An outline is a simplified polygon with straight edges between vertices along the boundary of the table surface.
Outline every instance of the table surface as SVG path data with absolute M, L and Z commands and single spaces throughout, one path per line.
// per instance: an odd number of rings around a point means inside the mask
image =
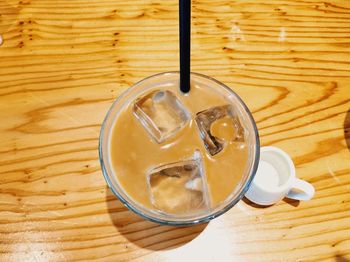
M 242 200 L 227 213 L 207 224 L 185 228 L 162 226 L 144 220 L 125 208 L 108 189 L 101 173 L 97 151 L 100 126 L 108 109 L 116 98 L 134 83 L 150 75 L 165 71 L 178 70 L 178 1 L 162 0 L 89 0 L 0 0 L 0 33 L 4 39 L 0 49 L 0 244 L 0 261 L 55 261 L 90 260 L 113 261 L 129 260 L 146 261 L 295 261 L 315 260 L 350 261 L 350 28 L 350 1 L 281 0 L 277 1 L 193 0 L 192 70 L 211 76 L 228 85 L 244 99 L 256 119 L 263 145 L 278 146 L 290 154 L 296 165 L 297 175 L 313 184 L 316 189 L 315 198 L 307 203 L 285 200 L 271 207 L 260 208 Z

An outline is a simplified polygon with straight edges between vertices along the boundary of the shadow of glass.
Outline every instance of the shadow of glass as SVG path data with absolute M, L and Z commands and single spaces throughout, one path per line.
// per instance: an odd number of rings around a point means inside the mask
M 170 250 L 182 246 L 196 238 L 206 227 L 208 223 L 198 225 L 194 226 L 184 227 L 164 226 L 144 219 L 128 209 L 121 203 L 108 187 L 106 189 L 106 203 L 110 217 L 114 225 L 123 237 L 124 236 L 128 241 L 142 248 L 155 251 L 158 250 Z
M 345 137 L 346 144 L 350 152 L 350 109 L 349 109 L 346 114 L 344 121 L 343 127 L 344 129 L 344 139 Z

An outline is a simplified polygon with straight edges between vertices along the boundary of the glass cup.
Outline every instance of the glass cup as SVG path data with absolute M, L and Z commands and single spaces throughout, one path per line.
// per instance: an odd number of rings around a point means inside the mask
M 224 97 L 227 103 L 233 106 L 238 113 L 239 118 L 245 129 L 245 138 L 247 142 L 248 150 L 248 156 L 245 170 L 236 186 L 230 195 L 218 205 L 202 212 L 186 215 L 171 215 L 148 208 L 132 199 L 122 187 L 117 178 L 118 170 L 118 166 L 112 166 L 110 152 L 110 146 L 111 132 L 123 109 L 132 103 L 141 96 L 163 86 L 170 87 L 177 96 L 186 95 L 181 93 L 178 88 L 179 76 L 179 72 L 168 72 L 151 76 L 142 80 L 124 92 L 112 105 L 106 116 L 101 129 L 99 143 L 99 153 L 101 166 L 103 174 L 108 185 L 112 191 L 124 205 L 137 214 L 148 220 L 162 224 L 183 226 L 186 225 L 192 225 L 210 221 L 212 219 L 226 212 L 238 202 L 245 194 L 256 173 L 259 161 L 260 143 L 257 128 L 254 120 L 249 110 L 239 96 L 228 87 L 216 80 L 207 76 L 196 73 L 191 73 L 191 86 L 198 85 L 213 91 Z

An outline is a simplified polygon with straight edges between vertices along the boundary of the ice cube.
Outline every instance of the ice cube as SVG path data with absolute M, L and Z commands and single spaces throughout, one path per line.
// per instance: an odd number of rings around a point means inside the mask
M 195 119 L 200 132 L 200 135 L 208 152 L 213 156 L 220 152 L 224 147 L 227 142 L 244 142 L 244 129 L 241 124 L 238 116 L 234 109 L 232 105 L 225 105 L 221 106 L 213 107 L 197 113 Z M 214 124 L 218 123 L 218 125 Z
M 165 213 L 172 214 L 188 214 L 203 210 L 207 210 L 209 207 L 209 196 L 203 168 L 202 161 L 199 151 L 197 150 L 192 158 L 184 161 L 167 164 L 152 169 L 147 173 L 148 184 L 150 192 L 150 198 L 153 205 L 159 210 Z
M 156 142 L 161 143 L 178 133 L 190 120 L 190 114 L 175 95 L 169 91 L 154 91 L 136 100 L 134 104 L 134 114 L 149 134 Z

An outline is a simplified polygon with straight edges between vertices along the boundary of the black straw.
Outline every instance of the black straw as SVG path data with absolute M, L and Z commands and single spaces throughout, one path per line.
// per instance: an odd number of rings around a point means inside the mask
M 180 25 L 179 29 L 180 39 L 180 90 L 184 93 L 188 93 L 190 90 L 190 63 L 191 37 L 190 39 L 191 33 L 191 0 L 179 0 L 180 5 L 179 7 Z

